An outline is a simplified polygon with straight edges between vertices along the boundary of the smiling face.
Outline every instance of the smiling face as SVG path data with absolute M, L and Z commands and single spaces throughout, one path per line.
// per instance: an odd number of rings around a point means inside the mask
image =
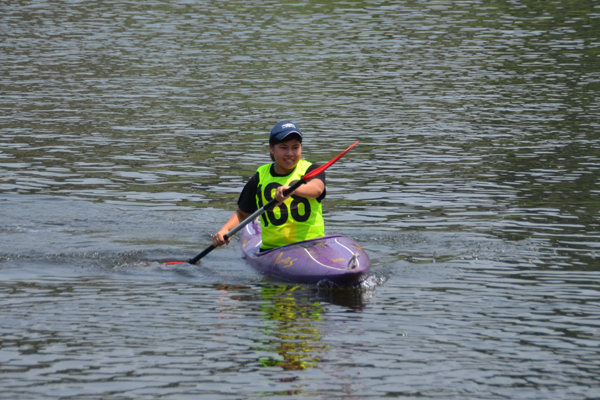
M 270 150 L 275 162 L 275 172 L 284 175 L 291 173 L 301 159 L 301 153 L 302 147 L 301 142 L 295 138 L 290 140 L 270 146 Z

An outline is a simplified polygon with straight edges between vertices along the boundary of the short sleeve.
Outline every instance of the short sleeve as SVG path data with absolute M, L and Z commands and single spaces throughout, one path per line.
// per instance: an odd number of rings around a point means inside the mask
M 246 184 L 239 197 L 238 202 L 238 206 L 240 210 L 246 213 L 251 214 L 258 210 L 256 199 L 257 188 L 259 180 L 258 173 L 255 173 Z

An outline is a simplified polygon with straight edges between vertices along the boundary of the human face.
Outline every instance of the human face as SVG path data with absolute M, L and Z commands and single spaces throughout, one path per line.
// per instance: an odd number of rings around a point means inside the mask
M 297 139 L 292 139 L 285 142 L 270 146 L 271 152 L 275 160 L 275 169 L 277 173 L 284 174 L 290 173 L 296 166 L 300 160 L 302 147 L 300 141 Z

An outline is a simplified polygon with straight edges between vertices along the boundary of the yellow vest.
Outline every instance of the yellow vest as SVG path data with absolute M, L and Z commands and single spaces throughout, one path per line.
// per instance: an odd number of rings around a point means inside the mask
M 261 219 L 262 235 L 262 241 L 261 250 L 266 250 L 292 243 L 324 236 L 324 223 L 321 203 L 313 198 L 306 198 L 292 194 L 281 206 L 277 206 L 263 214 Z M 282 186 L 290 186 L 304 176 L 311 163 L 302 159 L 297 165 L 293 172 L 286 176 L 280 177 L 271 175 L 271 163 L 263 165 L 258 168 L 259 180 L 257 191 L 257 203 L 258 209 L 274 198 L 277 187 Z

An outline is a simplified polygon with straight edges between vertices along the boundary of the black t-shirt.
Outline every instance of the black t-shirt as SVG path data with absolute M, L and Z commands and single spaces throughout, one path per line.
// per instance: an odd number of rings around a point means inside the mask
M 238 205 L 239 209 L 246 213 L 251 214 L 258 210 L 256 199 L 256 194 L 259 181 L 259 175 L 257 171 L 246 184 L 238 200 Z M 313 179 L 320 179 L 325 185 L 325 172 L 323 171 L 314 177 Z M 270 169 L 270 173 L 274 176 L 280 177 L 281 176 L 287 176 L 278 174 L 274 170 L 274 163 Z M 313 164 L 307 168 L 307 174 L 320 166 Z M 320 202 L 325 198 L 326 194 L 325 188 L 323 192 L 316 200 Z

